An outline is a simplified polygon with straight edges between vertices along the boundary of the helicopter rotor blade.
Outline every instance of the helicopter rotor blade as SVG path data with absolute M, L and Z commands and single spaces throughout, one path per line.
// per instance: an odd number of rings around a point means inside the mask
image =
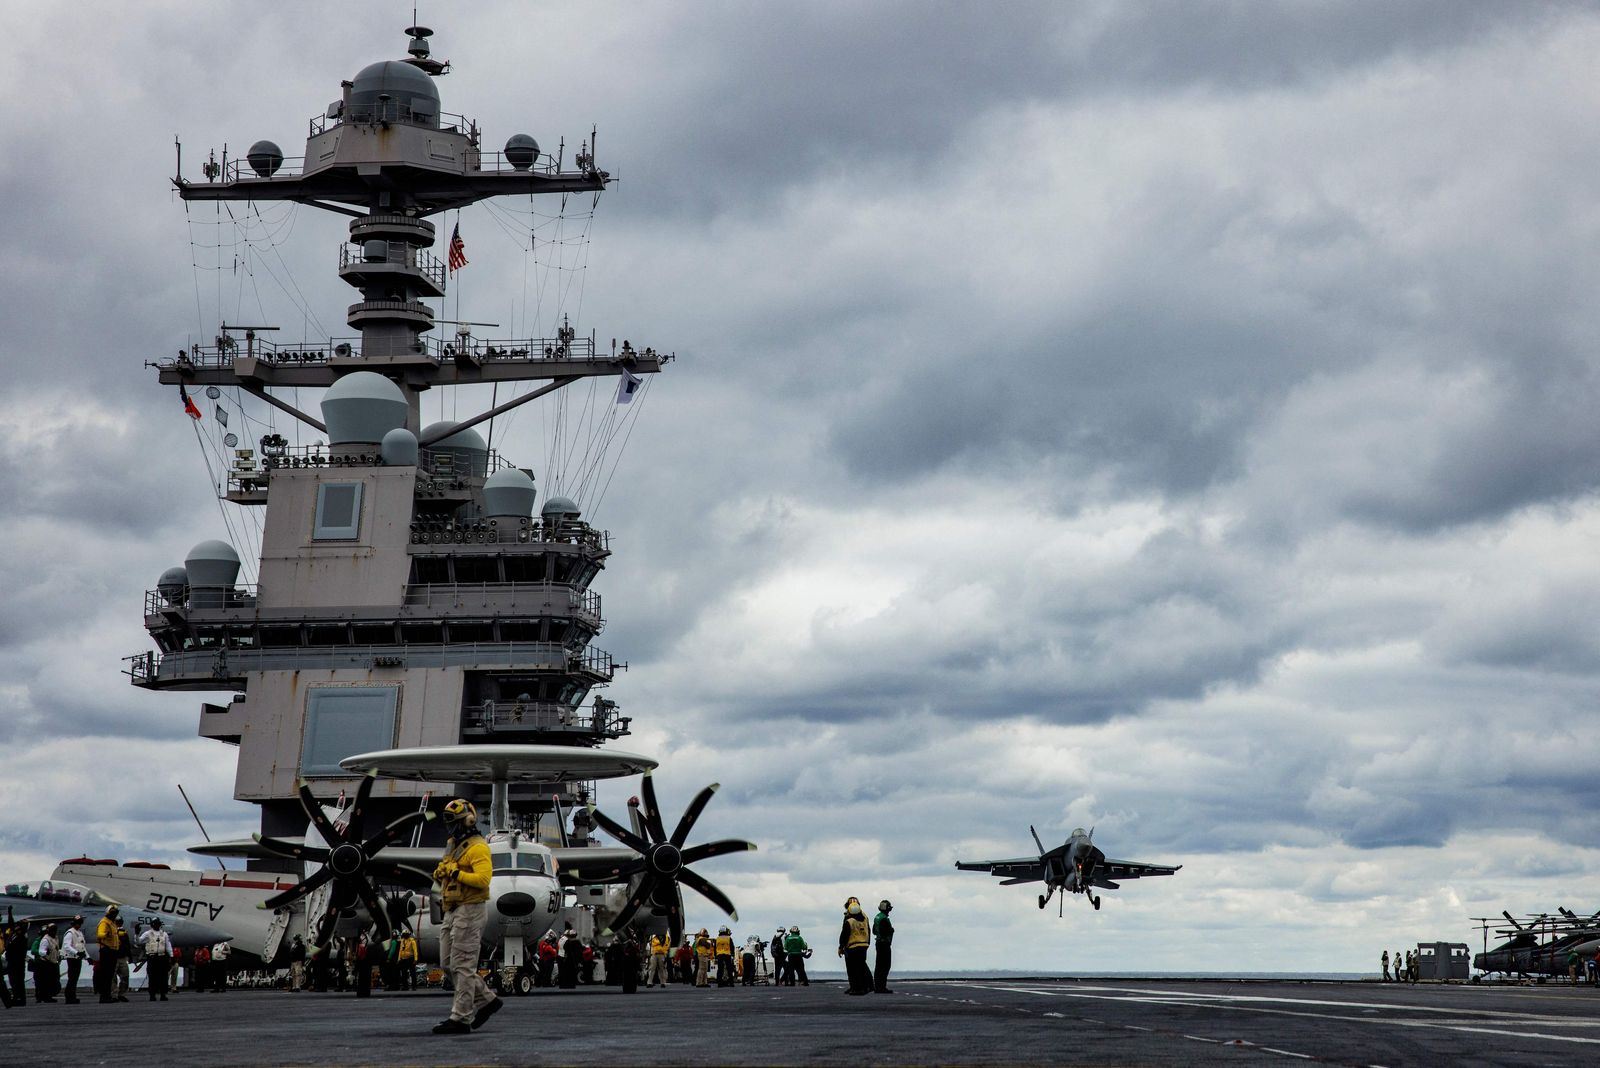
M 712 797 L 720 788 L 720 783 L 712 783 L 699 792 L 692 801 L 680 819 L 670 839 L 671 843 L 677 848 L 682 849 L 690 831 Z

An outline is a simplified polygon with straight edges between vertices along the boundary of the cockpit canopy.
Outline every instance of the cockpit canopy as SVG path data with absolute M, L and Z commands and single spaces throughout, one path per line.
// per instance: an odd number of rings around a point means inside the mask
M 1079 827 L 1073 830 L 1072 837 L 1077 838 L 1086 836 L 1085 828 Z
M 492 873 L 498 875 L 546 875 L 550 873 L 546 855 L 542 852 L 525 848 L 515 850 L 491 851 Z
M 26 883 L 6 884 L 3 892 L 9 896 L 27 898 L 40 901 L 55 902 L 76 906 L 103 908 L 112 903 L 111 899 L 84 885 L 56 880 L 43 880 L 36 884 Z

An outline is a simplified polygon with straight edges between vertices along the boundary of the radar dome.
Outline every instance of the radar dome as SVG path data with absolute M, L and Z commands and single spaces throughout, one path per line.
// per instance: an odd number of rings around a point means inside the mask
M 484 513 L 490 517 L 531 517 L 537 493 L 534 481 L 526 472 L 515 468 L 503 468 L 488 477 L 483 486 Z
M 220 540 L 206 540 L 194 546 L 187 555 L 184 569 L 190 585 L 195 588 L 231 588 L 236 580 L 241 564 L 240 558 L 232 546 Z
M 575 520 L 579 518 L 581 513 L 575 502 L 568 498 L 559 496 L 547 499 L 541 511 L 541 515 L 545 518 L 554 518 L 570 520 Z
M 417 437 L 410 431 L 402 426 L 388 431 L 384 436 L 379 450 L 384 464 L 388 466 L 415 466 L 418 461 L 419 451 Z
M 284 158 L 281 148 L 270 140 L 260 140 L 253 144 L 247 152 L 246 159 L 252 169 L 259 177 L 266 178 L 271 177 L 281 166 Z
M 449 433 L 457 424 L 452 421 L 442 421 L 431 424 L 423 429 L 421 438 L 426 440 L 441 432 L 448 435 L 425 447 L 434 455 L 449 455 L 453 457 L 457 470 L 464 474 L 482 475 L 487 472 L 488 460 L 488 449 L 483 437 L 471 428 Z
M 539 154 L 539 145 L 534 138 L 526 134 L 516 134 L 509 138 L 504 147 L 504 155 L 513 168 L 520 171 L 529 169 Z
M 321 403 L 321 409 L 328 431 L 330 445 L 353 444 L 379 444 L 390 430 L 405 426 L 409 408 L 403 391 L 392 381 L 375 371 L 355 371 L 340 378 L 327 390 Z
M 181 604 L 188 584 L 188 577 L 186 569 L 180 565 L 166 569 L 157 581 L 157 591 L 168 606 L 175 606 Z
M 434 80 L 418 67 L 403 61 L 381 61 L 364 67 L 354 78 L 349 93 L 350 117 L 355 120 L 410 120 L 433 126 L 437 126 L 440 99 Z

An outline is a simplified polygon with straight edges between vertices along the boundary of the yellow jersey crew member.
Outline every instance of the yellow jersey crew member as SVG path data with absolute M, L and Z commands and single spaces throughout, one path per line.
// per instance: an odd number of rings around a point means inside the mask
M 666 986 L 667 961 L 671 947 L 668 936 L 659 934 L 651 935 L 649 950 L 650 954 L 649 967 L 647 975 L 647 987 Z
M 871 972 L 865 962 L 870 941 L 870 929 L 859 900 L 852 896 L 845 902 L 845 911 L 839 941 L 839 956 L 844 956 L 849 984 L 848 993 L 852 995 L 864 995 L 872 992 L 873 984 Z
M 115 903 L 106 907 L 104 917 L 98 922 L 96 930 L 96 942 L 100 948 L 94 973 L 94 987 L 100 1003 L 110 1003 L 116 1000 L 116 960 L 122 948 L 118 922 L 119 908 Z
M 444 919 L 440 927 L 440 957 L 445 969 L 453 975 L 454 995 L 450 1017 L 433 1028 L 434 1034 L 462 1034 L 481 1027 L 504 1003 L 489 991 L 478 970 L 491 876 L 491 856 L 486 842 L 477 830 L 477 811 L 469 801 L 459 798 L 451 800 L 444 808 L 444 824 L 449 837 L 445 853 L 432 875 L 439 886 Z
M 731 987 L 735 985 L 733 953 L 734 953 L 734 943 L 730 928 L 724 925 L 720 927 L 714 942 L 715 961 L 717 970 L 716 983 L 717 987 Z

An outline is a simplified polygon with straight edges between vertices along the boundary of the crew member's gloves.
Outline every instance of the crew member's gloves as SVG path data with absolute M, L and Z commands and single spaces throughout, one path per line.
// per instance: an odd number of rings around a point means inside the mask
M 456 862 L 447 860 L 440 863 L 435 869 L 434 876 L 436 880 L 442 883 L 454 878 L 458 874 L 459 868 Z

